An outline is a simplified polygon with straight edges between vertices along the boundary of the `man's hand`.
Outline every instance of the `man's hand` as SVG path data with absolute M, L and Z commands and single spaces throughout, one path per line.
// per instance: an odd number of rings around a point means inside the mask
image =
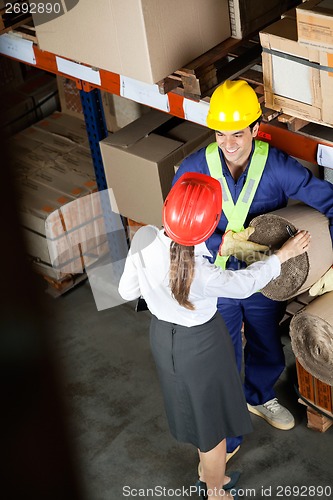
M 311 288 L 309 290 L 309 295 L 314 296 L 318 296 L 333 290 L 333 265 L 317 282 L 313 284 Z
M 264 260 L 266 256 L 259 252 L 264 252 L 269 250 L 269 247 L 265 245 L 261 245 L 247 240 L 254 232 L 256 229 L 250 226 L 242 231 L 236 233 L 230 230 L 224 234 L 219 250 L 219 255 L 224 256 L 234 255 L 239 260 L 247 262 L 248 264 L 260 260 Z

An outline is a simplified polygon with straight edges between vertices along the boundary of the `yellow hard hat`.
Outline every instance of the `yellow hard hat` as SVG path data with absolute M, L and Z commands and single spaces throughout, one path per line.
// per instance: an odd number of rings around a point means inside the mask
M 212 93 L 209 110 L 206 121 L 208 127 L 214 130 L 224 130 L 228 131 L 237 130 L 241 130 L 246 128 L 260 117 L 262 112 L 256 93 L 246 81 L 242 80 L 235 81 L 227 80 Z

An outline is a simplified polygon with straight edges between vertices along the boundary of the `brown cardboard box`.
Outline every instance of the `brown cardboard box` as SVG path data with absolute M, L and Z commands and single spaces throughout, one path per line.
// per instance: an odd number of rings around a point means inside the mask
M 216 141 L 215 131 L 210 130 L 210 134 L 201 142 L 200 143 L 195 145 L 194 149 L 188 153 L 188 155 L 193 153 L 198 150 L 209 145 L 211 143 Z M 183 161 L 183 159 L 181 159 L 175 164 L 174 168 L 175 174 Z
M 149 107 L 140 104 L 134 101 L 104 91 L 100 91 L 107 130 L 110 132 L 114 132 L 127 125 L 149 111 Z M 57 76 L 57 80 L 61 111 L 63 116 L 69 115 L 84 121 L 84 117 L 79 90 L 73 80 L 61 76 Z
M 86 133 L 84 123 L 79 119 L 56 112 L 46 119 L 12 137 L 9 141 L 13 154 L 20 195 L 19 205 L 20 217 L 27 245 L 27 250 L 38 268 L 40 264 L 47 267 L 40 270 L 43 275 L 48 269 L 48 275 L 59 280 L 65 274 L 83 272 L 84 267 L 96 261 L 107 249 L 103 213 L 96 200 L 92 198 L 96 193 L 97 188 L 91 156 L 88 149 L 81 145 L 86 143 L 83 137 Z M 77 160 L 73 162 L 68 160 L 70 153 Z M 56 268 L 50 268 L 51 264 L 61 264 Z
M 229 0 L 229 8 L 231 28 L 231 33 L 233 37 L 240 39 L 252 34 L 276 20 L 278 20 L 284 12 L 301 3 L 301 0 L 247 0 Z
M 33 14 L 39 46 L 43 50 L 95 67 L 107 70 L 148 83 L 156 83 L 224 40 L 230 36 L 228 0 L 168 0 L 168 2 L 155 0 L 131 0 L 130 5 L 122 0 L 98 0 L 98 8 L 93 8 L 91 0 L 80 0 L 76 6 L 65 13 L 46 22 L 45 15 Z
M 100 142 L 101 149 L 108 187 L 113 189 L 114 195 L 120 214 L 141 223 L 162 226 L 162 208 L 164 200 L 171 187 L 172 180 L 174 176 L 174 166 L 180 159 L 184 158 L 200 143 L 211 134 L 211 129 L 175 118 L 161 112 L 154 110 Z
M 265 101 L 267 107 L 309 121 L 333 127 L 333 54 L 318 50 L 314 47 L 298 43 L 296 21 L 291 18 L 284 18 L 260 32 L 260 39 L 263 50 L 262 56 L 264 79 Z
M 54 112 L 53 114 L 35 124 L 32 130 L 39 129 L 50 134 L 54 134 L 61 138 L 65 138 L 73 142 L 73 146 L 78 145 L 89 147 L 89 141 L 86 126 L 83 120 L 80 119 L 76 116 L 71 116 L 66 113 Z
M 57 75 L 57 83 L 59 95 L 60 105 L 61 112 L 79 118 L 84 119 L 83 111 L 82 106 L 79 89 L 78 89 L 74 80 L 61 76 Z
M 333 47 L 333 3 L 326 0 L 309 0 L 296 8 L 296 13 L 298 32 L 298 41 L 320 49 L 332 51 Z
M 110 132 L 115 132 L 126 126 L 134 121 L 144 114 L 150 111 L 150 108 L 141 104 L 121 96 L 115 95 L 102 91 L 102 99 L 103 107 L 107 129 Z

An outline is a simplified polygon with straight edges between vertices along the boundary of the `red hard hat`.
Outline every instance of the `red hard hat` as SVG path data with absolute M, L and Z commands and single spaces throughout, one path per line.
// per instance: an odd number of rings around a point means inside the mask
M 185 246 L 189 246 L 196 245 L 206 240 L 214 231 L 219 221 L 222 208 L 222 191 L 219 181 L 207 175 L 193 172 L 188 172 L 181 176 L 171 189 L 164 203 L 163 212 L 163 224 L 167 235 L 174 241 Z

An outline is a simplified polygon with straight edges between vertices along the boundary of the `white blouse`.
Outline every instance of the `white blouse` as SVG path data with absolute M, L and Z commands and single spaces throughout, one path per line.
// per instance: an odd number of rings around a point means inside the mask
M 280 274 L 281 266 L 279 258 L 275 255 L 270 256 L 267 260 L 253 263 L 245 269 L 239 270 L 223 270 L 208 261 L 205 256 L 211 256 L 204 242 L 195 246 L 195 275 L 190 289 L 189 300 L 194 306 L 195 310 L 189 310 L 182 306 L 172 297 L 169 285 L 170 244 L 172 240 L 165 235 L 164 231 L 152 226 L 144 226 L 138 230 L 133 239 L 126 261 L 124 271 L 119 284 L 119 292 L 124 300 L 133 300 L 142 295 L 147 303 L 149 309 L 158 319 L 185 326 L 192 326 L 202 324 L 210 320 L 217 310 L 217 297 L 239 298 L 246 298 L 259 290 Z

